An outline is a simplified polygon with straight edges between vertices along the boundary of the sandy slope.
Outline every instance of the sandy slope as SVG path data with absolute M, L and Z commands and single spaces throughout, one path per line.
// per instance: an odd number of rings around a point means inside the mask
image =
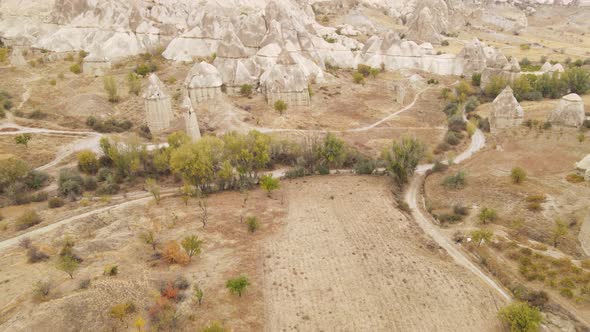
M 267 242 L 264 279 L 266 323 L 266 331 L 296 330 L 381 331 L 488 331 L 500 329 L 496 316 L 497 309 L 505 303 L 501 296 L 477 277 L 456 264 L 411 221 L 394 208 L 395 203 L 386 178 L 349 176 L 307 178 L 287 184 L 285 190 L 289 206 L 286 226 Z

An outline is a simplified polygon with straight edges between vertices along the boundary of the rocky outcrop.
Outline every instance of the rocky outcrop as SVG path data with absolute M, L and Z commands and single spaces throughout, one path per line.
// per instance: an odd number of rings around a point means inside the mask
M 191 99 L 187 96 L 186 96 L 183 103 L 183 115 L 185 123 L 185 130 L 188 136 L 194 141 L 198 140 L 201 136 L 196 113 L 193 108 Z
M 499 51 L 490 47 L 485 48 L 486 58 L 486 67 L 482 73 L 481 84 L 484 88 L 491 81 L 494 76 L 502 77 L 507 82 L 512 82 L 520 76 L 521 69 L 517 59 L 513 56 L 510 61 Z
M 441 33 L 448 32 L 449 26 L 449 9 L 445 1 L 441 0 L 422 0 L 418 2 L 412 14 L 409 18 L 407 23 L 409 36 L 412 39 L 423 42 L 440 43 L 443 39 Z
M 310 99 L 307 80 L 304 72 L 291 56 L 287 50 L 283 49 L 279 56 L 275 65 L 261 75 L 260 82 L 262 91 L 265 96 L 268 103 L 272 105 L 280 99 L 290 106 L 306 106 L 310 104 Z
M 217 56 L 213 64 L 219 71 L 223 81 L 229 94 L 238 94 L 242 85 L 257 85 L 260 69 L 256 63 L 248 54 L 245 48 L 233 31 L 228 31 L 222 42 L 220 44 L 218 49 Z
M 511 87 L 507 86 L 494 100 L 492 104 L 493 109 L 490 115 L 490 127 L 493 132 L 502 129 L 520 126 L 523 122 L 524 112 L 522 108 L 514 96 Z
M 149 85 L 144 95 L 146 118 L 147 125 L 152 133 L 159 133 L 169 128 L 173 116 L 170 97 L 165 91 L 164 85 L 155 74 L 151 74 L 149 78 Z
M 555 125 L 578 127 L 582 125 L 585 118 L 585 114 L 583 101 L 580 96 L 574 93 L 572 93 L 562 97 L 558 105 L 558 108 L 552 112 L 549 116 L 548 121 Z
M 205 62 L 201 62 L 194 65 L 187 76 L 184 83 L 189 98 L 195 105 L 206 100 L 217 98 L 222 94 L 222 85 L 223 83 L 221 75 L 215 66 Z
M 12 66 L 19 67 L 26 66 L 27 62 L 23 55 L 21 48 L 17 47 L 14 47 L 10 55 L 9 60 L 9 61 Z

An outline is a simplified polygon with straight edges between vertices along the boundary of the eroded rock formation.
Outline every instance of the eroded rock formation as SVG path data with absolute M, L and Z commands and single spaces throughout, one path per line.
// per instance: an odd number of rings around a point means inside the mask
M 160 80 L 155 74 L 151 74 L 149 78 L 149 85 L 144 95 L 146 116 L 146 121 L 149 128 L 152 133 L 159 133 L 169 128 L 173 116 L 170 97 L 165 91 L 163 83 Z
M 501 129 L 520 126 L 523 121 L 524 113 L 523 109 L 513 95 L 513 91 L 509 85 L 494 99 L 492 106 L 493 108 L 489 118 L 491 130 L 494 131 Z
M 585 114 L 583 101 L 580 96 L 574 93 L 572 93 L 562 97 L 558 105 L 558 108 L 553 111 L 549 116 L 548 121 L 555 125 L 578 127 L 582 125 L 585 118 Z
M 222 85 L 223 83 L 221 75 L 215 66 L 205 62 L 201 62 L 194 65 L 187 76 L 184 83 L 189 98 L 195 105 L 206 100 L 217 98 L 222 94 Z
M 262 74 L 260 81 L 263 94 L 265 95 L 268 103 L 272 105 L 278 100 L 283 100 L 288 106 L 306 106 L 310 104 L 310 99 L 307 80 L 304 72 L 291 56 L 287 50 L 283 49 L 279 56 L 275 65 L 271 68 Z

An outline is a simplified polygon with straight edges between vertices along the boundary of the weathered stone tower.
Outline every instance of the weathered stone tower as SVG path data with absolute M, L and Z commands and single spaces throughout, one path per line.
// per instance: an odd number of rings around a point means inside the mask
M 283 49 L 277 59 L 276 64 L 263 74 L 260 79 L 262 91 L 266 97 L 268 103 L 272 105 L 279 100 L 283 100 L 288 106 L 308 106 L 310 103 L 310 99 L 307 80 L 304 72 L 301 67 L 297 64 L 286 49 Z
M 187 96 L 184 100 L 183 107 L 183 114 L 185 122 L 185 129 L 188 136 L 194 141 L 200 138 L 201 136 L 198 124 L 197 115 L 193 108 L 191 99 Z
M 190 99 L 194 105 L 204 101 L 216 98 L 222 94 L 221 85 L 222 87 L 222 80 L 221 75 L 217 69 L 212 65 L 205 62 L 201 62 L 194 65 L 187 76 L 184 84 Z
M 146 119 L 147 124 L 152 133 L 158 133 L 168 129 L 173 115 L 172 113 L 170 96 L 165 93 L 163 84 L 155 74 L 150 74 L 149 81 L 150 84 L 144 96 L 145 101 Z

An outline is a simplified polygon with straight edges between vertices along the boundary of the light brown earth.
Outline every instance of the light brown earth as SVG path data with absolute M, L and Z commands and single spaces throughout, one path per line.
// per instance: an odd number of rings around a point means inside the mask
M 395 203 L 388 178 L 351 176 L 331 176 L 294 180 L 285 185 L 285 197 L 288 202 L 286 224 L 265 242 L 264 282 L 266 331 L 327 331 L 331 330 L 350 331 L 494 331 L 500 328 L 495 312 L 504 304 L 500 297 L 473 275 L 451 261 L 444 251 L 424 236 L 420 228 L 395 208 Z

